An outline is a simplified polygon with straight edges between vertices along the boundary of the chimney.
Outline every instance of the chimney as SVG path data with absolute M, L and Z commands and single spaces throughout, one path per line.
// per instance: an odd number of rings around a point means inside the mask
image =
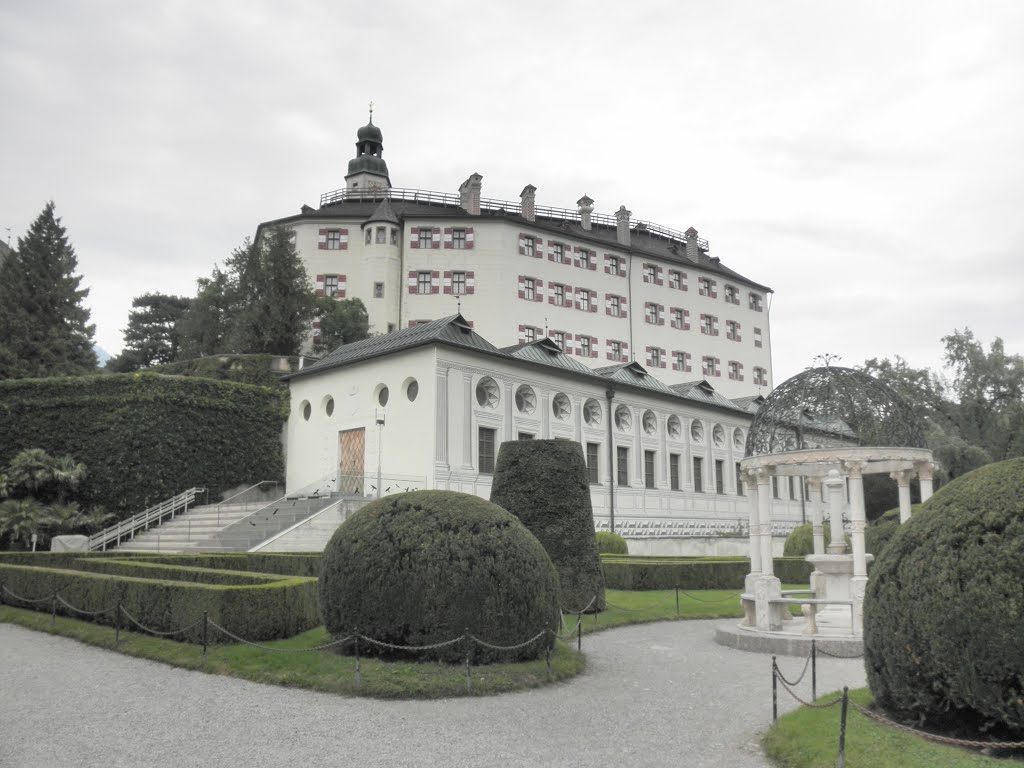
M 584 230 L 590 231 L 592 227 L 591 222 L 591 215 L 593 211 L 593 205 L 594 201 L 586 195 L 585 195 L 577 201 L 579 208 L 579 213 L 581 225 Z
M 479 173 L 474 173 L 459 187 L 460 199 L 460 204 L 470 215 L 480 215 L 482 177 Z
M 521 215 L 528 221 L 535 221 L 536 216 L 535 209 L 535 199 L 536 187 L 529 183 L 521 192 Z
M 686 230 L 686 254 L 688 259 L 694 263 L 700 263 L 700 256 L 698 244 L 698 231 L 692 226 Z
M 630 222 L 631 212 L 626 209 L 624 205 L 620 205 L 620 207 L 616 213 L 617 227 L 617 241 L 621 244 L 628 247 L 631 243 Z

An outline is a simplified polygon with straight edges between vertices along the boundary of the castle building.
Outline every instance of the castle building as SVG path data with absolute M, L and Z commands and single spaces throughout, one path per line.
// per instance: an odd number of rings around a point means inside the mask
M 367 306 L 372 333 L 383 334 L 460 313 L 473 318 L 474 330 L 499 348 L 549 339 L 573 361 L 592 369 L 637 362 L 667 385 L 706 380 L 725 398 L 767 394 L 773 387 L 768 302 L 771 289 L 734 271 L 710 255 L 709 246 L 692 227 L 683 232 L 635 218 L 623 205 L 612 215 L 595 213 L 595 202 L 584 194 L 574 210 L 537 205 L 537 188 L 527 184 L 518 202 L 487 199 L 482 196 L 482 176 L 474 172 L 454 193 L 392 187 L 383 152 L 383 136 L 372 120 L 357 131 L 356 154 L 349 162 L 345 187 L 322 195 L 317 209 L 304 205 L 296 215 L 261 223 L 257 238 L 269 227 L 286 226 L 294 230 L 296 247 L 318 292 L 339 299 L 357 297 Z

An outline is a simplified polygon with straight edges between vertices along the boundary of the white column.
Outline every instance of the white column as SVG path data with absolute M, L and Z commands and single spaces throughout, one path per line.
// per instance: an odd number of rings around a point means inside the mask
M 846 550 L 842 520 L 842 515 L 844 506 L 845 482 L 838 470 L 832 469 L 824 482 L 827 494 L 831 520 L 830 524 L 831 542 L 828 548 L 828 554 L 844 554 Z
M 921 496 L 921 502 L 923 503 L 929 499 L 933 494 L 933 478 L 934 464 L 931 462 L 924 462 L 917 465 Z
M 759 524 L 759 494 L 755 472 L 745 472 L 746 489 L 748 496 L 750 557 L 751 563 L 750 574 L 760 573 L 762 568 L 759 535 L 760 531 Z
M 898 482 L 898 487 L 900 518 L 901 524 L 909 520 L 911 516 L 911 500 L 910 481 L 912 473 L 910 470 L 902 470 L 891 473 L 890 477 Z
M 448 432 L 449 426 L 448 421 L 448 367 L 436 372 L 435 382 L 436 394 L 435 437 L 435 462 L 446 464 L 447 469 L 448 459 Z
M 773 576 L 773 559 L 771 535 L 771 503 L 772 499 L 771 482 L 772 474 L 770 469 L 764 468 L 757 470 L 759 531 L 759 535 L 761 550 L 761 573 L 766 576 Z
M 503 441 L 515 441 L 517 437 L 513 415 L 514 393 L 512 381 L 506 381 L 504 384 L 504 410 Z M 501 451 L 497 444 L 495 447 L 495 457 Z
M 812 477 L 807 480 L 809 495 L 806 502 L 810 508 L 813 540 L 813 551 L 815 555 L 820 555 L 825 553 L 823 526 L 823 518 L 821 500 L 821 479 L 816 477 Z
M 854 561 L 854 577 L 867 577 L 867 566 L 864 535 L 866 524 L 866 516 L 863 485 L 863 473 L 864 464 L 860 462 L 846 462 L 845 465 L 849 475 L 850 489 L 851 542 Z
M 461 449 L 462 465 L 465 469 L 474 469 L 473 443 L 473 421 L 472 414 L 474 395 L 472 381 L 473 377 L 471 373 L 465 372 L 463 378 L 463 414 L 464 412 L 462 443 Z

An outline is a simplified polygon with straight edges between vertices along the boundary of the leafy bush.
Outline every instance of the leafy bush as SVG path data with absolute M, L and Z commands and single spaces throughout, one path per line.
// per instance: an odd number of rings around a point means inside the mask
M 547 629 L 556 629 L 559 619 L 558 583 L 555 569 L 540 543 L 515 517 L 493 504 L 472 495 L 443 491 L 416 491 L 382 498 L 365 506 L 339 527 L 325 549 L 319 587 L 321 615 L 327 631 L 337 639 L 355 631 L 374 639 L 398 645 L 422 646 L 445 642 L 469 632 L 491 645 L 517 645 Z M 479 647 L 472 651 L 475 663 L 535 658 L 554 643 L 550 634 L 512 654 Z M 409 652 L 410 658 L 432 658 L 455 663 L 465 659 L 469 644 L 460 643 L 425 652 Z M 362 652 L 402 656 L 374 646 L 362 645 Z M 351 643 L 341 651 L 351 653 Z
M 181 376 L 196 377 L 256 385 L 267 387 L 281 387 L 280 374 L 271 369 L 276 356 L 268 354 L 224 354 L 183 360 L 152 366 L 149 370 L 158 373 Z
M 877 556 L 888 543 L 900 527 L 899 510 L 898 508 L 886 512 L 868 524 L 865 530 L 865 548 L 867 552 Z M 918 511 L 919 507 L 912 507 L 912 515 Z
M 628 554 L 628 546 L 626 540 L 621 536 L 614 533 L 603 531 L 598 531 L 596 535 L 598 550 L 600 554 Z
M 867 676 L 872 693 L 883 708 L 918 721 L 948 722 L 1024 737 L 1024 598 L 1024 457 L 982 467 L 956 479 L 936 492 L 907 523 L 901 526 L 877 556 L 864 605 L 864 639 Z
M 530 440 L 503 443 L 498 454 L 490 498 L 492 502 L 515 515 L 542 544 L 558 571 L 563 608 L 576 611 L 590 605 L 590 610 L 603 611 L 605 603 L 604 585 L 595 533 L 588 475 L 580 443 L 562 440 Z
M 288 637 L 317 626 L 316 579 L 299 577 L 255 578 L 263 583 L 251 586 L 228 586 L 94 573 L 78 570 L 0 564 L 0 583 L 19 596 L 29 599 L 40 599 L 58 592 L 65 601 L 84 611 L 108 611 L 92 618 L 97 622 L 110 625 L 115 623 L 118 603 L 139 622 L 155 630 L 166 632 L 191 627 L 174 638 L 190 642 L 201 642 L 203 638 L 202 616 L 205 610 L 211 620 L 235 634 L 250 640 L 265 640 Z M 207 635 L 210 642 L 235 642 L 212 628 Z M 82 618 L 57 601 L 57 613 Z M 26 607 L 50 611 L 49 602 Z M 223 575 L 226 580 L 237 580 L 237 572 Z M 22 605 L 6 594 L 5 601 Z
M 0 381 L 0 465 L 6 464 L 23 448 L 40 447 L 52 454 L 70 454 L 88 467 L 88 476 L 81 483 L 76 494 L 83 507 L 101 505 L 123 518 L 193 486 L 206 487 L 212 499 L 222 490 L 258 479 L 277 479 L 283 475 L 281 432 L 287 410 L 287 393 L 283 390 L 193 378 L 177 378 L 146 373 L 45 379 Z
M 678 587 L 682 589 L 743 589 L 745 576 L 751 571 L 749 559 L 687 559 L 651 558 L 632 556 L 628 558 L 601 558 L 606 586 L 613 589 L 630 590 L 660 590 Z M 775 558 L 773 562 L 774 573 L 783 583 L 796 584 L 807 584 L 813 567 L 802 558 Z

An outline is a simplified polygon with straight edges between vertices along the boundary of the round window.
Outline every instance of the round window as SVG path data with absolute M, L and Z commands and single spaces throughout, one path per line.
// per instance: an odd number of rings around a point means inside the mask
M 681 435 L 681 424 L 680 419 L 676 416 L 670 416 L 667 422 L 667 431 L 670 437 L 678 439 Z
M 414 379 L 410 381 L 406 389 L 407 398 L 411 402 L 415 401 L 418 395 L 418 382 Z
M 333 413 L 334 409 L 334 400 L 332 397 L 328 397 L 325 403 L 324 409 L 326 416 L 330 417 Z
M 385 407 L 389 400 L 389 390 L 387 386 L 382 386 L 379 391 L 377 398 L 378 402 L 381 407 Z
M 571 412 L 571 406 L 569 398 L 563 393 L 557 393 L 552 400 L 552 410 L 555 417 L 560 420 L 567 420 Z
M 584 421 L 590 426 L 599 426 L 602 421 L 602 411 L 600 403 L 595 399 L 591 398 L 586 401 L 583 408 Z
M 657 426 L 656 415 L 651 410 L 647 410 L 643 415 L 643 428 L 645 432 L 650 435 L 656 434 Z
M 306 422 L 310 419 L 312 410 L 311 404 L 307 401 L 304 401 L 301 406 L 303 418 Z
M 534 389 L 527 385 L 521 385 L 517 390 L 515 394 L 515 403 L 518 411 L 527 415 L 531 414 L 535 411 L 536 405 L 536 397 Z
M 622 431 L 630 431 L 632 419 L 628 407 L 621 405 L 617 407 L 615 414 L 615 425 Z
M 721 425 L 715 425 L 713 432 L 713 440 L 716 447 L 723 447 L 725 444 L 725 435 L 724 430 Z
M 500 397 L 498 385 L 492 377 L 484 377 L 478 383 L 476 389 L 476 397 L 479 405 L 483 407 L 496 408 L 499 402 Z
M 735 448 L 739 449 L 743 449 L 745 444 L 743 432 L 741 428 L 735 428 L 733 434 L 733 443 Z
M 694 420 L 691 425 L 690 435 L 693 442 L 698 443 L 702 443 L 704 439 L 704 429 L 702 424 L 700 421 Z

